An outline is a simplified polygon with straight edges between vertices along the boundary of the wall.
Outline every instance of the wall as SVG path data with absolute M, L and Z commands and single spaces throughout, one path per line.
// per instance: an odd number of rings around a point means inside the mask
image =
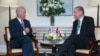
M 26 18 L 30 21 L 32 26 L 34 26 L 38 25 L 38 26 L 40 25 L 47 26 L 45 25 L 49 26 L 50 24 L 50 19 L 48 17 L 38 16 L 37 15 L 37 3 L 36 5 L 37 1 L 38 0 L 18 0 L 19 4 L 20 5 L 25 7 L 27 11 L 27 14 Z M 8 12 L 8 8 L 0 7 L 0 45 L 4 45 L 5 44 L 4 41 L 3 37 L 4 31 L 4 27 L 7 26 L 8 26 L 8 20 L 9 16 Z M 94 7 L 88 7 L 88 0 L 73 0 L 73 7 L 78 6 L 79 5 L 84 7 L 85 9 L 85 15 L 88 15 L 94 17 L 95 22 L 96 24 L 96 15 L 97 9 Z M 55 25 L 59 25 L 72 26 L 72 23 L 74 19 L 73 20 L 73 16 L 56 16 L 55 19 Z M 12 18 L 16 17 L 15 10 L 17 8 L 12 8 Z

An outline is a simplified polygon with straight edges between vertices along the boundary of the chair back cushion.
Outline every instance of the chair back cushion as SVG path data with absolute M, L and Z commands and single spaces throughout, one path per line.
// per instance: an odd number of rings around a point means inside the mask
M 7 40 L 10 41 L 11 35 L 10 37 L 9 27 L 5 27 L 5 33 L 7 37 Z
M 96 26 L 95 31 L 96 40 L 100 40 L 100 28 L 97 28 Z

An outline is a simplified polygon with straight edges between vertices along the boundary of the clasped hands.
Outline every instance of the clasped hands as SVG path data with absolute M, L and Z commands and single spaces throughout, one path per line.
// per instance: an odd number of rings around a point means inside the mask
M 31 30 L 27 27 L 24 29 L 25 33 L 29 33 L 30 31 Z M 36 33 L 36 29 L 32 29 L 32 32 L 35 33 Z
M 30 31 L 31 30 L 27 27 L 24 29 L 25 33 L 29 33 Z

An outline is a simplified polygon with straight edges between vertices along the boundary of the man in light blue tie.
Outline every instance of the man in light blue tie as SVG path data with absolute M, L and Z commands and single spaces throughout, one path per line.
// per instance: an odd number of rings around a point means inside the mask
M 92 17 L 86 16 L 84 14 L 84 8 L 82 6 L 78 6 L 74 8 L 74 15 L 75 21 L 73 22 L 73 26 L 71 35 L 67 38 L 63 44 L 58 50 L 56 54 L 56 56 L 64 56 L 62 55 L 66 52 L 68 55 L 69 56 L 75 56 L 75 50 L 78 49 L 89 49 L 90 47 L 90 41 L 95 40 L 94 27 L 95 29 L 94 22 L 94 21 Z
M 21 7 L 18 7 L 16 11 L 17 17 L 9 21 L 9 28 L 11 36 L 11 40 L 10 38 L 11 43 L 11 47 L 14 48 L 22 48 L 22 50 L 23 56 L 34 56 L 34 53 L 31 39 L 33 37 L 32 32 L 31 26 L 29 21 L 25 19 L 26 13 L 26 12 L 25 8 L 20 6 Z

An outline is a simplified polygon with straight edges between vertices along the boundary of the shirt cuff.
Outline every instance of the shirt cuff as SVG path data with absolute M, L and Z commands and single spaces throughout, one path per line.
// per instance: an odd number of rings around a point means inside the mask
M 23 34 L 26 35 L 25 31 L 23 31 Z

